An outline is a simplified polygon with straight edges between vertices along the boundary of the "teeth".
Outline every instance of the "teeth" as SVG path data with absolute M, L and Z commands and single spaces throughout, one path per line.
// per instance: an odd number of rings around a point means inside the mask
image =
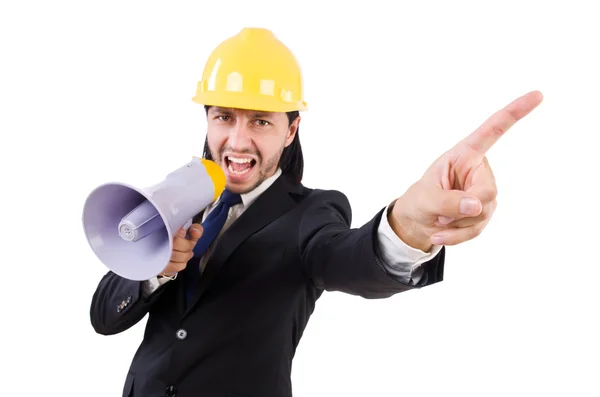
M 238 163 L 239 164 L 243 164 L 248 163 L 252 161 L 252 159 L 248 158 L 240 158 L 228 157 L 228 159 L 232 162 Z
M 231 164 L 228 165 L 228 169 L 232 174 L 241 175 L 242 175 L 250 171 L 252 167 L 249 167 L 241 171 L 238 171 L 234 170 Z

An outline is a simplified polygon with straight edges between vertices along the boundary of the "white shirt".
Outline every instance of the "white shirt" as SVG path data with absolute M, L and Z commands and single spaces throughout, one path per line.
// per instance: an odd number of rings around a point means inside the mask
M 417 284 L 423 273 L 421 264 L 433 258 L 441 250 L 441 246 L 434 245 L 431 250 L 427 253 L 409 246 L 402 241 L 391 228 L 386 215 L 389 208 L 385 208 L 378 230 L 378 241 L 380 245 L 380 252 L 386 269 L 390 275 L 405 283 Z M 265 191 L 274 183 L 281 174 L 282 170 L 278 169 L 275 174 L 267 179 L 255 189 L 247 193 L 241 195 L 242 203 L 232 206 L 229 211 L 228 218 L 216 239 Z M 170 279 L 154 277 L 144 283 L 144 295 L 147 296 Z M 201 274 L 212 251 L 213 243 L 202 256 L 199 264 Z M 218 203 L 216 199 L 204 212 L 203 221 Z

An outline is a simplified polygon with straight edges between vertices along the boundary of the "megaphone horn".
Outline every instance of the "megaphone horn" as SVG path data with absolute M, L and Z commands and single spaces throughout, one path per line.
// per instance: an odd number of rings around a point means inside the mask
M 193 217 L 203 210 L 219 197 L 225 188 L 226 180 L 225 174 L 217 164 L 209 160 L 193 157 L 192 161 L 172 172 L 160 183 L 143 189 L 139 189 L 124 183 L 113 182 L 100 185 L 90 193 L 85 202 L 83 210 L 83 226 L 86 237 L 97 258 L 109 269 L 123 278 L 140 281 L 149 279 L 161 273 L 168 264 L 172 254 L 174 234 L 182 227 L 186 229 L 191 225 Z

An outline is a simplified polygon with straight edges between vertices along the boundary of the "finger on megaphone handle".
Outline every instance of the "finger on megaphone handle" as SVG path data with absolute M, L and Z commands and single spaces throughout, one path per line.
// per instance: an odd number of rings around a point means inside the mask
M 163 274 L 168 275 L 173 275 L 182 271 L 186 268 L 187 264 L 188 261 L 182 262 L 180 262 L 170 261 L 166 268 L 163 270 Z
M 184 253 L 189 256 L 188 260 L 193 257 L 193 250 L 196 244 L 196 239 L 188 239 L 184 237 L 177 235 L 173 241 L 173 249 L 172 247 L 173 252 L 179 252 Z
M 194 246 L 200 238 L 201 237 L 203 232 L 203 228 L 201 224 L 195 223 L 193 224 L 192 224 L 188 230 L 188 236 L 189 241 L 193 242 Z
M 172 252 L 171 258 L 171 262 L 180 263 L 187 263 L 193 256 L 193 251 L 189 250 L 178 250 L 174 248 Z

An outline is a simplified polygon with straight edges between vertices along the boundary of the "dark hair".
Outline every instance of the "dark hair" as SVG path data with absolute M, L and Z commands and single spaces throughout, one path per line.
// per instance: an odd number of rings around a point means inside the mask
M 301 183 L 303 176 L 303 167 L 304 165 L 302 149 L 299 136 L 299 127 L 298 127 L 294 138 L 291 144 L 284 149 L 280 158 L 279 165 L 282 171 L 282 174 L 287 176 L 292 182 L 297 184 Z M 208 141 L 206 137 L 203 152 L 203 158 L 209 160 L 213 160 L 208 144 Z M 286 113 L 289 121 L 289 126 L 299 115 L 299 111 L 291 111 Z M 208 115 L 209 105 L 205 105 L 205 110 Z

